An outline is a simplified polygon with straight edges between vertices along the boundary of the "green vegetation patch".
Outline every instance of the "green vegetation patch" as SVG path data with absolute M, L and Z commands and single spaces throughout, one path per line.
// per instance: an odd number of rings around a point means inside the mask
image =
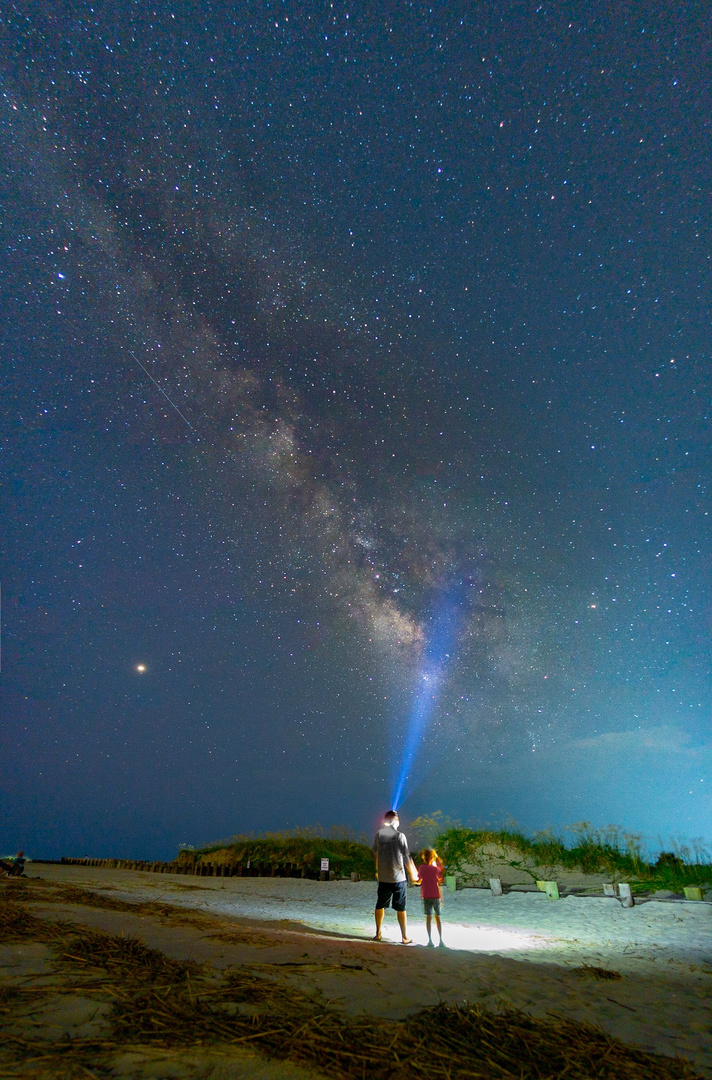
M 568 840 L 551 830 L 536 832 L 530 837 L 514 827 L 498 829 L 478 829 L 447 821 L 440 812 L 412 821 L 411 828 L 430 837 L 451 873 L 459 873 L 466 883 L 473 883 L 482 876 L 481 871 L 492 860 L 491 848 L 500 849 L 504 862 L 536 879 L 529 866 L 548 868 L 553 876 L 556 868 L 586 874 L 606 874 L 614 881 L 629 881 L 637 892 L 663 890 L 681 894 L 685 886 L 712 887 L 712 866 L 709 853 L 701 843 L 690 846 L 676 844 L 676 852 L 662 852 L 654 862 L 647 859 L 642 837 L 612 826 L 596 830 L 585 822 L 570 826 Z
M 329 858 L 329 869 L 339 877 L 350 877 L 353 872 L 370 879 L 374 872 L 372 848 L 364 839 L 347 836 L 345 830 L 333 829 L 329 832 L 319 834 L 317 830 L 268 834 L 260 837 L 248 836 L 236 836 L 206 846 L 197 850 L 181 850 L 178 859 L 179 864 L 210 863 L 217 865 L 239 865 L 243 867 L 260 868 L 262 872 L 272 870 L 279 873 L 318 877 L 322 858 Z

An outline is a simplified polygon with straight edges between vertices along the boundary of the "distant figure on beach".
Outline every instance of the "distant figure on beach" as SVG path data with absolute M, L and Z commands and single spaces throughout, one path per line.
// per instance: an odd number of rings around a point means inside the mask
M 19 851 L 16 856 L 0 860 L 0 870 L 10 876 L 22 876 L 25 864 L 25 860 L 23 851 Z
M 415 885 L 418 880 L 415 866 L 410 855 L 405 835 L 399 831 L 399 819 L 396 811 L 390 809 L 384 817 L 384 823 L 375 836 L 373 849 L 378 892 L 375 913 L 376 932 L 374 941 L 382 941 L 381 931 L 385 910 L 391 903 L 396 914 L 401 932 L 403 944 L 410 944 L 411 940 L 407 936 L 407 917 L 406 912 L 407 874 Z
M 424 913 L 426 918 L 426 927 L 428 939 L 428 947 L 434 947 L 431 931 L 432 927 L 432 917 L 434 913 L 439 938 L 439 947 L 445 947 L 443 940 L 441 917 L 441 907 L 442 903 L 440 886 L 443 879 L 443 864 L 435 850 L 431 848 L 425 848 L 421 854 L 417 871 L 420 882 Z

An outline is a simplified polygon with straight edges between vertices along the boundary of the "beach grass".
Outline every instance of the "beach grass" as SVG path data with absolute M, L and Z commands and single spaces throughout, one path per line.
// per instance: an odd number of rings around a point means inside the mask
M 597 829 L 585 822 L 575 824 L 558 833 L 551 829 L 537 832 L 529 836 L 514 826 L 494 829 L 470 827 L 447 821 L 440 812 L 415 819 L 411 824 L 418 834 L 429 833 L 435 846 L 451 872 L 460 872 L 465 879 L 473 875 L 466 869 L 483 865 L 492 850 L 499 850 L 511 865 L 525 869 L 529 865 L 589 874 L 607 874 L 615 881 L 628 880 L 637 891 L 667 890 L 681 894 L 685 886 L 712 887 L 712 856 L 702 841 L 687 844 L 672 842 L 672 851 L 662 851 L 655 860 L 647 857 L 645 841 L 641 835 L 628 832 L 615 825 Z
M 239 864 L 246 868 L 249 862 L 251 868 L 267 868 L 287 875 L 312 877 L 320 875 L 321 859 L 329 859 L 329 869 L 339 877 L 349 877 L 353 872 L 362 877 L 373 877 L 373 858 L 371 846 L 364 838 L 354 836 L 344 827 L 335 827 L 325 830 L 318 827 L 282 832 L 267 833 L 261 836 L 239 835 L 215 842 L 195 850 L 180 850 L 178 864 L 202 862 L 218 865 Z
M 475 872 L 488 861 L 492 849 L 498 849 L 506 861 L 526 873 L 529 866 L 549 868 L 549 876 L 555 876 L 557 869 L 584 874 L 608 874 L 612 881 L 627 881 L 636 892 L 668 891 L 681 895 L 686 886 L 712 887 L 712 854 L 701 840 L 686 844 L 675 840 L 654 859 L 648 857 L 645 838 L 615 825 L 597 828 L 584 821 L 558 831 L 547 829 L 528 835 L 511 821 L 501 828 L 467 826 L 448 819 L 439 811 L 413 819 L 407 829 L 413 853 L 420 846 L 436 846 L 450 873 L 457 873 L 463 884 L 475 884 L 482 875 Z M 373 876 L 372 848 L 366 837 L 356 837 L 345 827 L 316 827 L 254 835 L 236 835 L 195 849 L 182 849 L 177 860 L 179 864 L 248 865 L 256 872 L 309 877 L 318 877 L 322 858 L 329 858 L 329 868 L 338 877 L 349 877 L 353 872 L 366 879 Z

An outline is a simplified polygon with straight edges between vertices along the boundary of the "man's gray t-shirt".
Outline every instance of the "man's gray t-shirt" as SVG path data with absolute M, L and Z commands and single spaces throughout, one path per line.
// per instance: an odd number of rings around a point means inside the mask
M 374 855 L 377 859 L 377 874 L 379 882 L 394 883 L 406 880 L 406 866 L 410 858 L 406 836 L 391 825 L 385 825 L 376 834 L 373 846 Z

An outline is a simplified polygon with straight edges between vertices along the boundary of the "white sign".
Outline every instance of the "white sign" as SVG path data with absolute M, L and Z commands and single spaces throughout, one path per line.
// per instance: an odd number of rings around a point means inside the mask
M 322 858 L 321 861 L 321 871 L 328 871 L 329 869 L 329 859 L 327 858 Z

